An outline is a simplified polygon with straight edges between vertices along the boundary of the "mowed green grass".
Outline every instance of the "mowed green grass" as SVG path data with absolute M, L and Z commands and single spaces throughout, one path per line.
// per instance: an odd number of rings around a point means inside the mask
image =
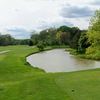
M 12 50 L 9 52 L 4 54 L 0 54 L 0 100 L 99 100 L 100 98 L 100 69 L 84 71 L 65 73 L 46 73 L 43 71 L 37 68 L 34 68 L 27 64 L 25 60 L 25 57 L 29 54 L 33 52 L 37 52 L 39 50 L 36 48 L 25 46 L 9 46 L 7 47 L 0 47 L 0 51 L 5 50 Z

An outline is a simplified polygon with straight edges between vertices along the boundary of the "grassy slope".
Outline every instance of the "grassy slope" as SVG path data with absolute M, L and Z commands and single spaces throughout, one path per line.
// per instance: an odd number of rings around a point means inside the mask
M 97 70 L 85 71 L 69 73 L 50 73 L 48 74 L 43 72 L 43 71 L 36 68 L 33 68 L 28 65 L 25 61 L 25 56 L 30 53 L 38 51 L 37 50 L 37 48 L 35 48 L 24 46 L 14 46 L 12 47 L 0 47 L 0 51 L 5 50 L 13 50 L 8 53 L 0 55 L 0 100 L 81 100 L 99 100 L 100 96 L 99 94 L 100 92 L 100 71 L 98 68 Z

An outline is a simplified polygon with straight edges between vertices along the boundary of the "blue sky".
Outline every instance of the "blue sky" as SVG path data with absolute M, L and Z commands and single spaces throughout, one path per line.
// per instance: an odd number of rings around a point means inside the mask
M 32 30 L 36 30 L 39 31 L 46 28 L 51 27 L 58 27 L 62 25 L 75 26 L 76 26 L 82 29 L 87 29 L 89 25 L 89 21 L 91 16 L 93 15 L 95 10 L 100 8 L 100 0 L 0 0 L 0 32 L 1 30 L 2 34 L 6 34 L 8 33 L 10 34 L 16 38 L 29 38 L 30 33 Z

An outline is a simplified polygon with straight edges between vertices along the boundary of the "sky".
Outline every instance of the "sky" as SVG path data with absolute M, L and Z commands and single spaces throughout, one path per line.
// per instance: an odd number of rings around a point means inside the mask
M 81 29 L 86 29 L 88 28 L 90 19 L 93 15 L 95 11 L 95 10 L 100 8 L 100 0 L 0 0 L 0 32 L 3 34 L 11 34 L 13 37 L 18 38 L 29 38 L 32 31 L 37 30 L 35 31 L 39 31 L 50 27 L 58 27 L 62 25 L 70 26 L 73 27 L 73 26 L 78 27 Z

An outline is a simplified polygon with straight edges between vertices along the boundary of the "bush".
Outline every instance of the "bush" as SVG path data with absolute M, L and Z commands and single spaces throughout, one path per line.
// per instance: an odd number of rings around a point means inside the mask
M 39 42 L 37 45 L 37 46 L 41 52 L 42 50 L 43 52 L 45 45 L 44 47 L 44 43 L 43 42 Z
M 100 60 L 100 46 L 95 46 L 97 47 L 90 46 L 90 47 L 86 49 L 86 57 L 89 58 L 93 59 Z

